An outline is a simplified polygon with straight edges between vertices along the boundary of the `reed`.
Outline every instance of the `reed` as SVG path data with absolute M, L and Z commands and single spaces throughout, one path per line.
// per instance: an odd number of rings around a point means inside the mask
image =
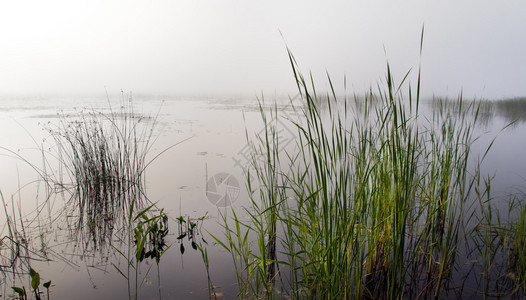
M 42 155 L 42 166 L 33 163 L 14 151 L 0 147 L 13 157 L 22 161 L 36 171 L 40 179 L 37 183 L 44 182 L 46 189 L 46 201 L 57 195 L 70 197 L 65 206 L 58 211 L 58 216 L 49 216 L 49 222 L 64 221 L 68 230 L 73 230 L 75 241 L 81 244 L 79 248 L 83 251 L 98 250 L 108 250 L 113 251 L 126 260 L 126 268 L 120 268 L 113 264 L 117 271 L 126 278 L 128 285 L 128 296 L 137 298 L 140 283 L 139 268 L 142 261 L 147 258 L 155 259 L 157 266 L 158 292 L 161 299 L 160 261 L 162 256 L 170 247 L 166 240 L 168 232 L 168 217 L 162 209 L 158 212 L 145 193 L 145 171 L 154 160 L 167 151 L 186 140 L 175 143 L 151 157 L 150 151 L 156 139 L 155 130 L 159 113 L 152 117 L 139 114 L 135 112 L 131 96 L 123 95 L 118 109 L 114 109 L 108 97 L 108 106 L 107 110 L 85 109 L 72 114 L 58 113 L 58 123 L 48 123 L 43 127 L 49 134 L 51 145 L 44 147 L 35 142 Z M 7 229 L 16 255 L 23 246 L 15 236 L 21 230 L 4 207 L 8 222 Z M 40 212 L 43 205 L 37 205 L 35 220 L 40 224 Z M 135 275 L 135 294 L 132 296 L 133 271 Z M 192 236 L 192 247 L 197 250 L 197 245 Z M 72 218 L 76 221 L 74 225 L 69 224 Z M 193 232 L 198 230 L 192 227 Z
M 58 186 L 73 192 L 71 198 L 77 211 L 79 230 L 87 230 L 88 243 L 104 244 L 112 234 L 113 228 L 126 225 L 125 219 L 132 205 L 139 208 L 145 205 L 145 170 L 149 163 L 147 156 L 155 140 L 154 131 L 157 117 L 141 116 L 134 111 L 132 99 L 123 94 L 119 108 L 115 109 L 109 103 L 109 112 L 98 111 L 94 109 L 79 111 L 77 117 L 59 113 L 59 122 L 55 125 L 48 125 L 47 129 L 54 142 L 53 152 L 46 155 L 57 158 L 58 164 L 58 174 L 46 175 L 45 181 L 51 181 Z
M 455 104 L 443 102 L 441 109 L 430 118 L 420 117 L 420 74 L 415 91 L 407 81 L 408 75 L 397 85 L 388 64 L 384 87 L 379 87 L 377 93 L 370 92 L 363 98 L 346 99 L 338 97 L 328 76 L 331 92 L 326 95 L 318 95 L 311 79 L 304 78 L 299 71 L 293 55 L 289 52 L 290 61 L 303 103 L 293 108 L 301 117 L 297 120 L 288 120 L 298 133 L 295 150 L 281 150 L 277 106 L 269 112 L 260 106 L 261 115 L 266 127 L 262 135 L 250 140 L 254 156 L 252 160 L 253 174 L 247 174 L 247 186 L 250 196 L 250 207 L 246 207 L 247 221 L 240 220 L 234 210 L 232 219 L 223 216 L 226 241 L 216 237 L 216 241 L 231 253 L 235 265 L 241 298 L 278 298 L 371 299 L 432 298 L 447 297 L 456 263 L 465 242 L 466 228 L 472 220 L 472 197 L 477 186 L 478 163 L 473 164 L 470 155 L 474 127 L 478 116 L 478 106 L 458 100 Z
M 514 286 L 513 294 L 519 297 L 524 297 L 526 294 L 526 221 L 526 198 L 517 198 L 517 202 L 513 202 L 509 209 L 515 211 L 508 226 L 510 233 L 508 257 L 508 264 L 510 271 L 510 278 L 514 281 L 513 288 Z
M 526 199 L 523 194 L 512 194 L 508 200 L 508 211 L 499 210 L 498 205 L 506 204 L 504 201 L 492 198 L 487 190 L 485 200 L 480 206 L 480 214 L 481 218 L 472 235 L 475 252 L 473 256 L 480 260 L 480 267 L 478 271 L 481 275 L 480 284 L 483 288 L 481 294 L 485 296 L 498 297 L 506 297 L 512 299 L 523 299 L 526 293 Z

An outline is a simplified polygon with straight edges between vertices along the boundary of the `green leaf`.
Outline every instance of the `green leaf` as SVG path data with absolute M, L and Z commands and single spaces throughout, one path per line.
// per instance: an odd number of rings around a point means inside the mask
M 25 290 L 21 288 L 17 287 L 12 287 L 12 288 L 20 297 L 24 297 L 25 295 Z
M 138 261 L 142 261 L 144 257 L 145 248 L 144 248 L 146 240 L 146 239 L 143 238 L 137 242 L 136 259 Z
M 37 290 L 39 285 L 40 285 L 40 278 L 39 273 L 38 273 L 31 268 L 30 270 L 31 278 L 32 278 L 31 282 L 31 286 L 33 290 Z
M 45 282 L 43 285 L 46 289 L 50 289 L 49 288 L 51 284 L 51 281 L 47 281 L 49 282 Z
M 128 278 L 113 262 L 112 264 L 117 271 L 127 280 Z
M 137 214 L 133 220 L 134 221 L 135 221 L 140 218 L 145 214 L 153 207 L 154 207 L 156 203 L 153 203 L 153 204 L 144 209 Z

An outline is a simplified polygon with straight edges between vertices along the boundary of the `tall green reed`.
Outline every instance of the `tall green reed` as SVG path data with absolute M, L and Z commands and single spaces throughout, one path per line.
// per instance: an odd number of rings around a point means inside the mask
M 471 235 L 474 247 L 473 255 L 479 262 L 480 267 L 476 270 L 482 275 L 479 281 L 482 288 L 480 293 L 484 298 L 497 297 L 506 297 L 512 299 L 522 299 L 526 294 L 526 199 L 523 194 L 511 194 L 507 200 L 493 198 L 488 188 L 484 193 L 486 198 L 480 204 L 480 220 Z M 504 211 L 498 207 L 508 203 L 508 210 Z
M 293 109 L 302 116 L 290 123 L 297 131 L 297 145 L 294 151 L 280 149 L 278 122 L 268 122 L 279 118 L 276 106 L 269 114 L 261 105 L 261 115 L 266 127 L 262 135 L 252 141 L 254 179 L 248 174 L 247 182 L 251 203 L 247 209 L 248 221 L 241 221 L 233 210 L 233 220 L 224 217 L 226 241 L 216 240 L 232 254 L 238 277 L 239 297 L 292 298 L 416 298 L 439 297 L 448 285 L 464 240 L 465 228 L 471 217 L 469 198 L 477 181 L 478 164 L 470 165 L 470 149 L 478 111 L 475 105 L 459 110 L 449 104 L 430 119 L 420 117 L 420 78 L 415 92 L 404 79 L 396 85 L 388 64 L 384 88 L 379 87 L 377 93 L 369 92 L 364 98 L 344 99 L 338 97 L 329 78 L 330 92 L 326 95 L 317 94 L 312 78 L 306 79 L 299 73 L 293 54 L 288 54 L 303 103 Z M 408 95 L 402 92 L 408 86 Z
M 510 210 L 515 212 L 511 217 L 508 226 L 510 234 L 507 257 L 508 257 L 508 264 L 510 272 L 510 278 L 514 281 L 513 286 L 514 287 L 513 294 L 523 298 L 526 294 L 526 216 L 526 197 L 518 198 L 517 200 L 510 205 Z

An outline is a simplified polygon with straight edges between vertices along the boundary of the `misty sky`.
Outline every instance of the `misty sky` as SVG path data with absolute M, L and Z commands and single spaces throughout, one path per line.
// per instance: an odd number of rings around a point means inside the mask
M 34 0 L 0 1 L 0 94 L 102 94 L 106 88 L 111 92 L 126 91 L 155 94 L 293 94 L 295 87 L 286 48 L 290 48 L 304 72 L 312 71 L 320 89 L 326 88 L 326 71 L 340 87 L 346 75 L 348 91 L 360 94 L 384 78 L 387 59 L 399 80 L 412 67 L 413 83 L 421 60 L 424 94 L 456 96 L 462 91 L 466 97 L 497 98 L 526 96 L 526 1 L 271 1 L 196 0 L 190 1 L 166 0 Z M 425 25 L 423 54 L 419 55 L 421 29 Z

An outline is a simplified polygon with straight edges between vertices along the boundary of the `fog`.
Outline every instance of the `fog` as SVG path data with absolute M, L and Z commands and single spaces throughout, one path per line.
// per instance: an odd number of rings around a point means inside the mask
M 362 93 L 384 79 L 387 60 L 399 80 L 412 68 L 410 79 L 415 83 L 420 64 L 422 71 L 423 96 L 437 95 L 454 97 L 461 92 L 467 97 L 491 99 L 526 96 L 526 57 L 526 1 L 260 1 L 94 0 L 45 0 L 1 1 L 0 6 L 0 95 L 56 94 L 92 94 L 124 90 L 138 93 L 200 95 L 235 94 L 290 94 L 296 92 L 287 50 L 288 46 L 305 74 L 311 71 L 320 89 L 327 89 L 326 72 L 340 88 L 345 76 L 348 92 Z M 423 52 L 419 53 L 422 27 L 424 31 Z

